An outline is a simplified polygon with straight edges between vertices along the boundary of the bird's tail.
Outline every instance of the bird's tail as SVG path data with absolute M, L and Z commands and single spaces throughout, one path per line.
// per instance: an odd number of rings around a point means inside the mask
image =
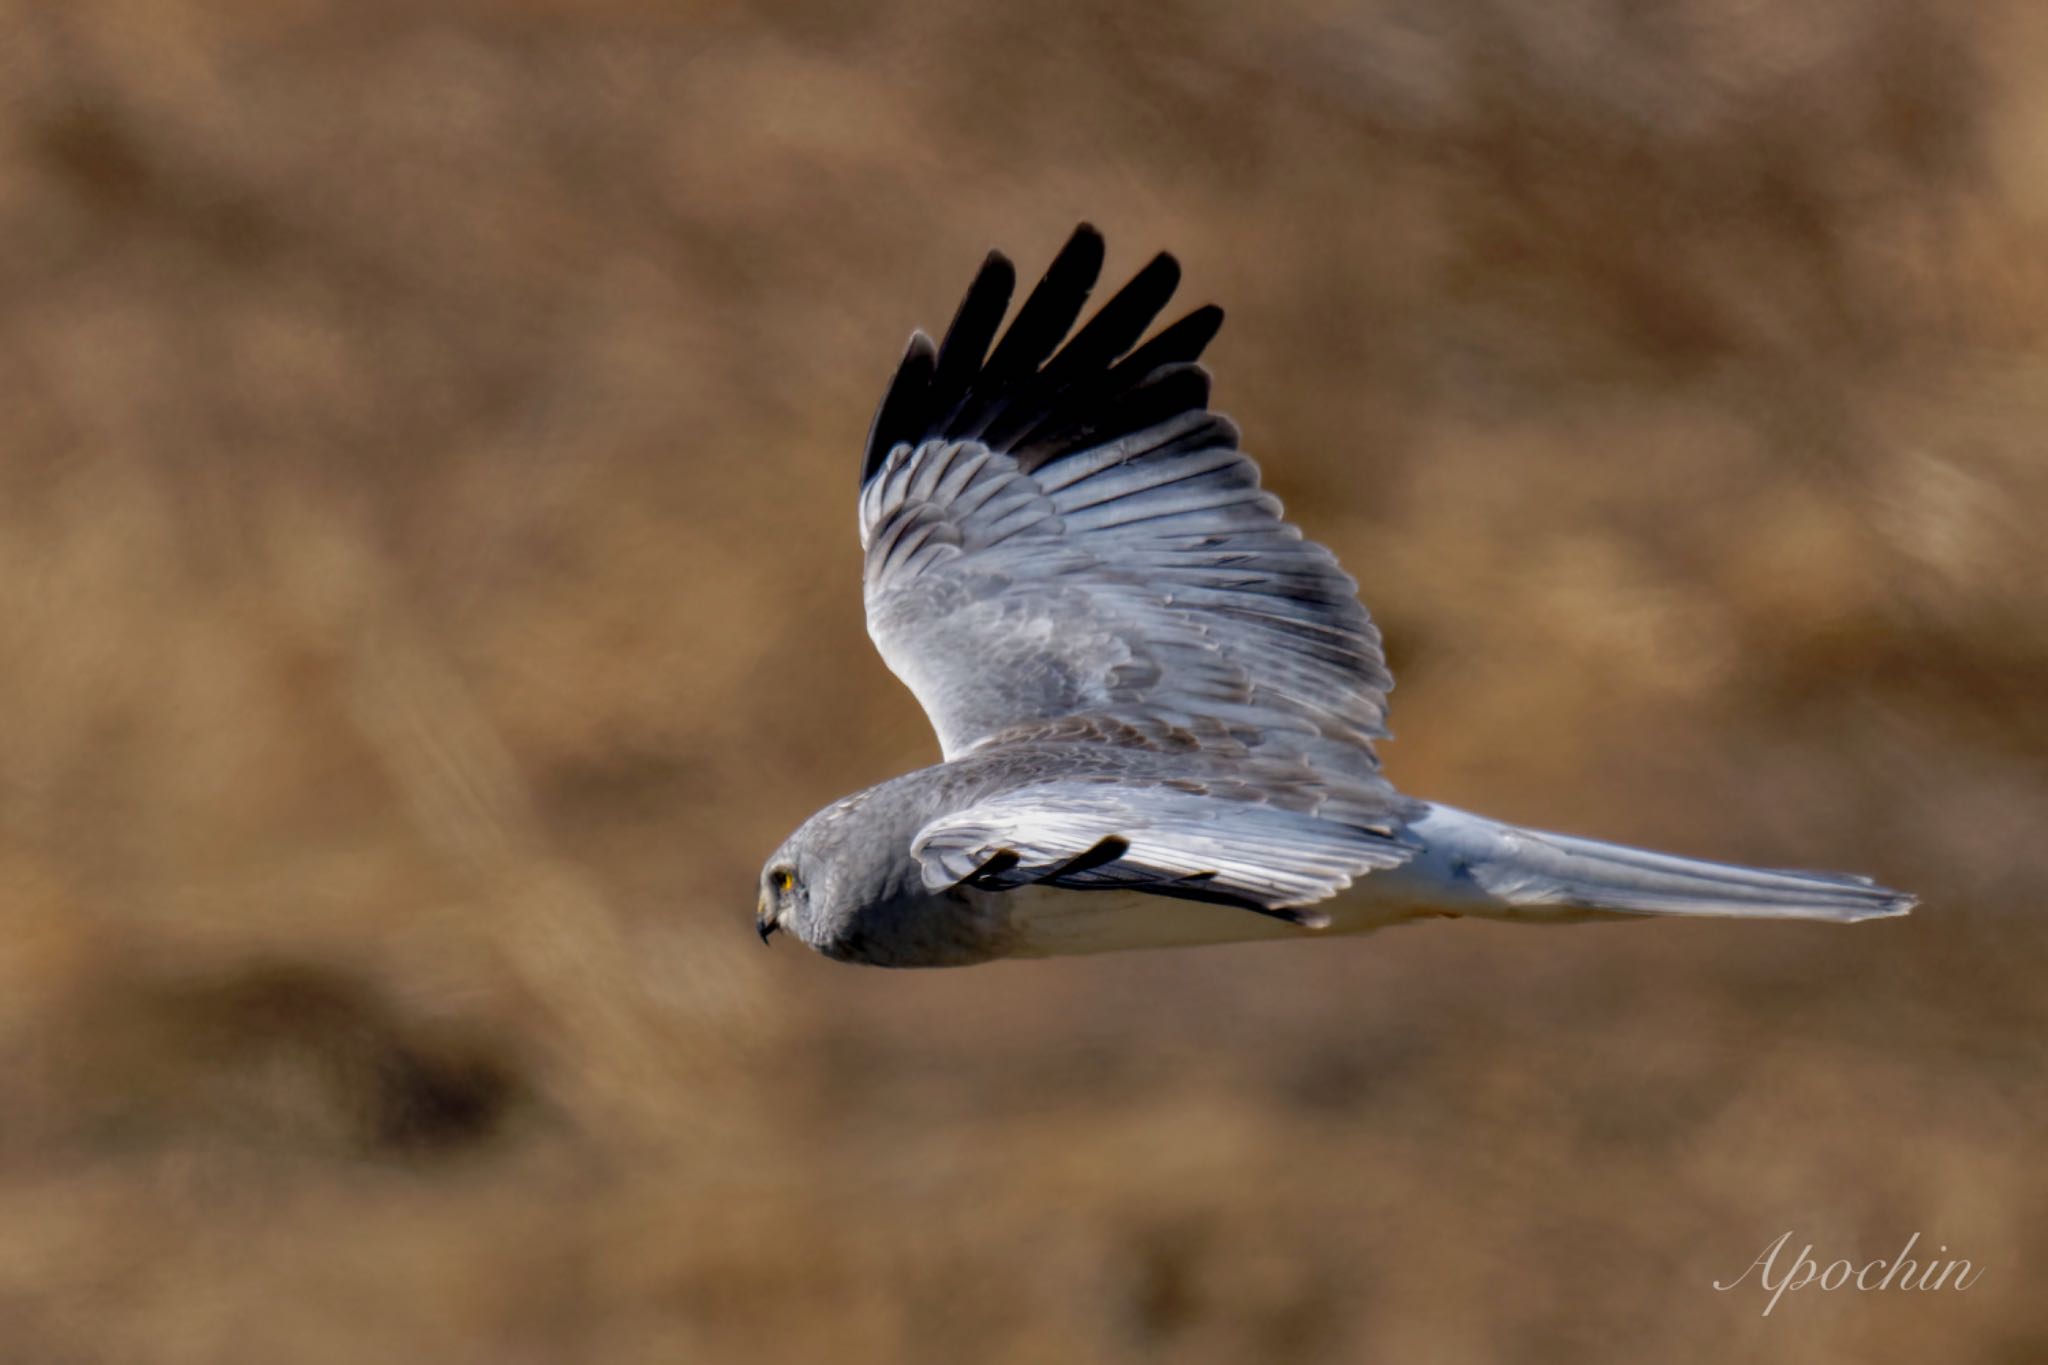
M 1426 851 L 1409 865 L 1413 875 L 1430 877 L 1469 903 L 1474 913 L 1529 919 L 1572 918 L 1574 911 L 1631 915 L 1716 916 L 1843 921 L 1903 915 L 1916 905 L 1916 897 L 1879 886 L 1866 877 L 1822 872 L 1762 869 L 1679 857 L 1577 837 L 1514 827 L 1437 804 L 1409 827 Z

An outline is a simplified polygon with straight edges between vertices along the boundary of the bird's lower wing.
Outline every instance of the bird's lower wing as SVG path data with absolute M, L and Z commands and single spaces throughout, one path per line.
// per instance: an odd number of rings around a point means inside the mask
M 1197 794 L 1168 785 L 1054 781 L 1006 792 L 928 823 L 912 843 L 927 886 L 934 891 L 962 885 L 983 891 L 1012 893 L 1035 887 L 1073 892 L 1122 893 L 1217 904 L 1314 926 L 1327 922 L 1315 903 L 1334 897 L 1367 872 L 1401 866 L 1417 851 L 1397 837 L 1394 821 L 1379 827 L 1334 821 L 1309 812 Z

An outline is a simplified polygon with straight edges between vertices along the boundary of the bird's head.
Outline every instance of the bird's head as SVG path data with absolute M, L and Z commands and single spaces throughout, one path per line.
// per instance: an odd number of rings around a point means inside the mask
M 803 875 L 796 844 L 800 841 L 793 836 L 767 860 L 761 874 L 756 919 L 757 932 L 765 944 L 779 930 L 787 928 L 802 938 L 807 937 L 802 926 L 808 922 L 811 884 Z
M 888 812 L 872 808 L 869 792 L 860 792 L 829 805 L 809 818 L 766 860 L 760 876 L 756 928 L 765 943 L 779 930 L 786 930 L 806 944 L 829 953 L 835 943 L 847 937 L 856 917 L 864 910 L 899 898 L 911 866 L 908 834 L 881 816 Z
M 801 826 L 765 861 L 760 877 L 755 928 L 765 943 L 781 929 L 830 958 L 887 965 L 897 962 L 969 962 L 996 956 L 1002 911 L 986 903 L 995 898 L 957 888 L 934 890 L 925 884 L 921 868 L 910 847 L 924 818 L 906 804 L 888 799 L 874 800 L 875 788 L 824 808 Z

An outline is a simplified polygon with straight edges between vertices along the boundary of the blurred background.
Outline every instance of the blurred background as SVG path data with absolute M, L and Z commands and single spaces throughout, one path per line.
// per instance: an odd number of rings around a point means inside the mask
M 2036 5 L 1734 0 L 952 5 L 548 0 L 12 3 L 0 8 L 0 1359 L 29 1362 L 1962 1360 L 2048 1359 L 2044 1044 L 2048 789 L 2048 16 Z M 911 326 L 941 327 L 988 246 L 1035 272 L 1082 217 L 1106 230 L 1117 280 L 1165 247 L 1233 318 L 1210 353 L 1218 394 L 1299 523 L 1339 551 L 1383 625 L 1399 680 L 1387 768 L 1404 788 L 1522 822 L 1769 865 L 1856 868 L 1925 897 L 1912 920 L 1871 925 L 1425 926 L 1379 937 L 908 974 L 846 968 L 752 934 L 759 862 L 815 806 L 936 755 L 923 718 L 865 641 L 851 499 L 868 415 Z M 1716 1294 L 1785 1230 L 1825 1259 L 1890 1257 L 1911 1233 L 1983 1268 L 1965 1294 Z

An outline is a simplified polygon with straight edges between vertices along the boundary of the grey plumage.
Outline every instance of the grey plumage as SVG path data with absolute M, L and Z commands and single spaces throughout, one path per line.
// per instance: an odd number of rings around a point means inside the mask
M 1075 332 L 1104 256 L 1100 236 L 1084 224 L 1064 247 L 998 340 L 1016 272 L 999 253 L 988 256 L 940 343 L 915 333 L 871 427 L 858 506 L 869 630 L 884 659 L 917 697 L 936 729 L 945 762 L 848 797 L 816 814 L 768 861 L 759 912 L 763 935 L 784 926 L 829 956 L 887 965 L 945 965 L 1001 957 L 1367 929 L 1443 912 L 1557 920 L 1613 914 L 1709 914 L 1838 919 L 1905 913 L 1913 900 L 1856 878 L 1735 868 L 1514 828 L 1399 795 L 1381 776 L 1372 743 L 1384 736 L 1389 675 L 1377 630 L 1333 555 L 1287 523 L 1227 419 L 1207 409 L 1208 375 L 1197 362 L 1223 315 L 1205 306 L 1140 342 L 1179 282 L 1178 264 L 1161 254 Z

